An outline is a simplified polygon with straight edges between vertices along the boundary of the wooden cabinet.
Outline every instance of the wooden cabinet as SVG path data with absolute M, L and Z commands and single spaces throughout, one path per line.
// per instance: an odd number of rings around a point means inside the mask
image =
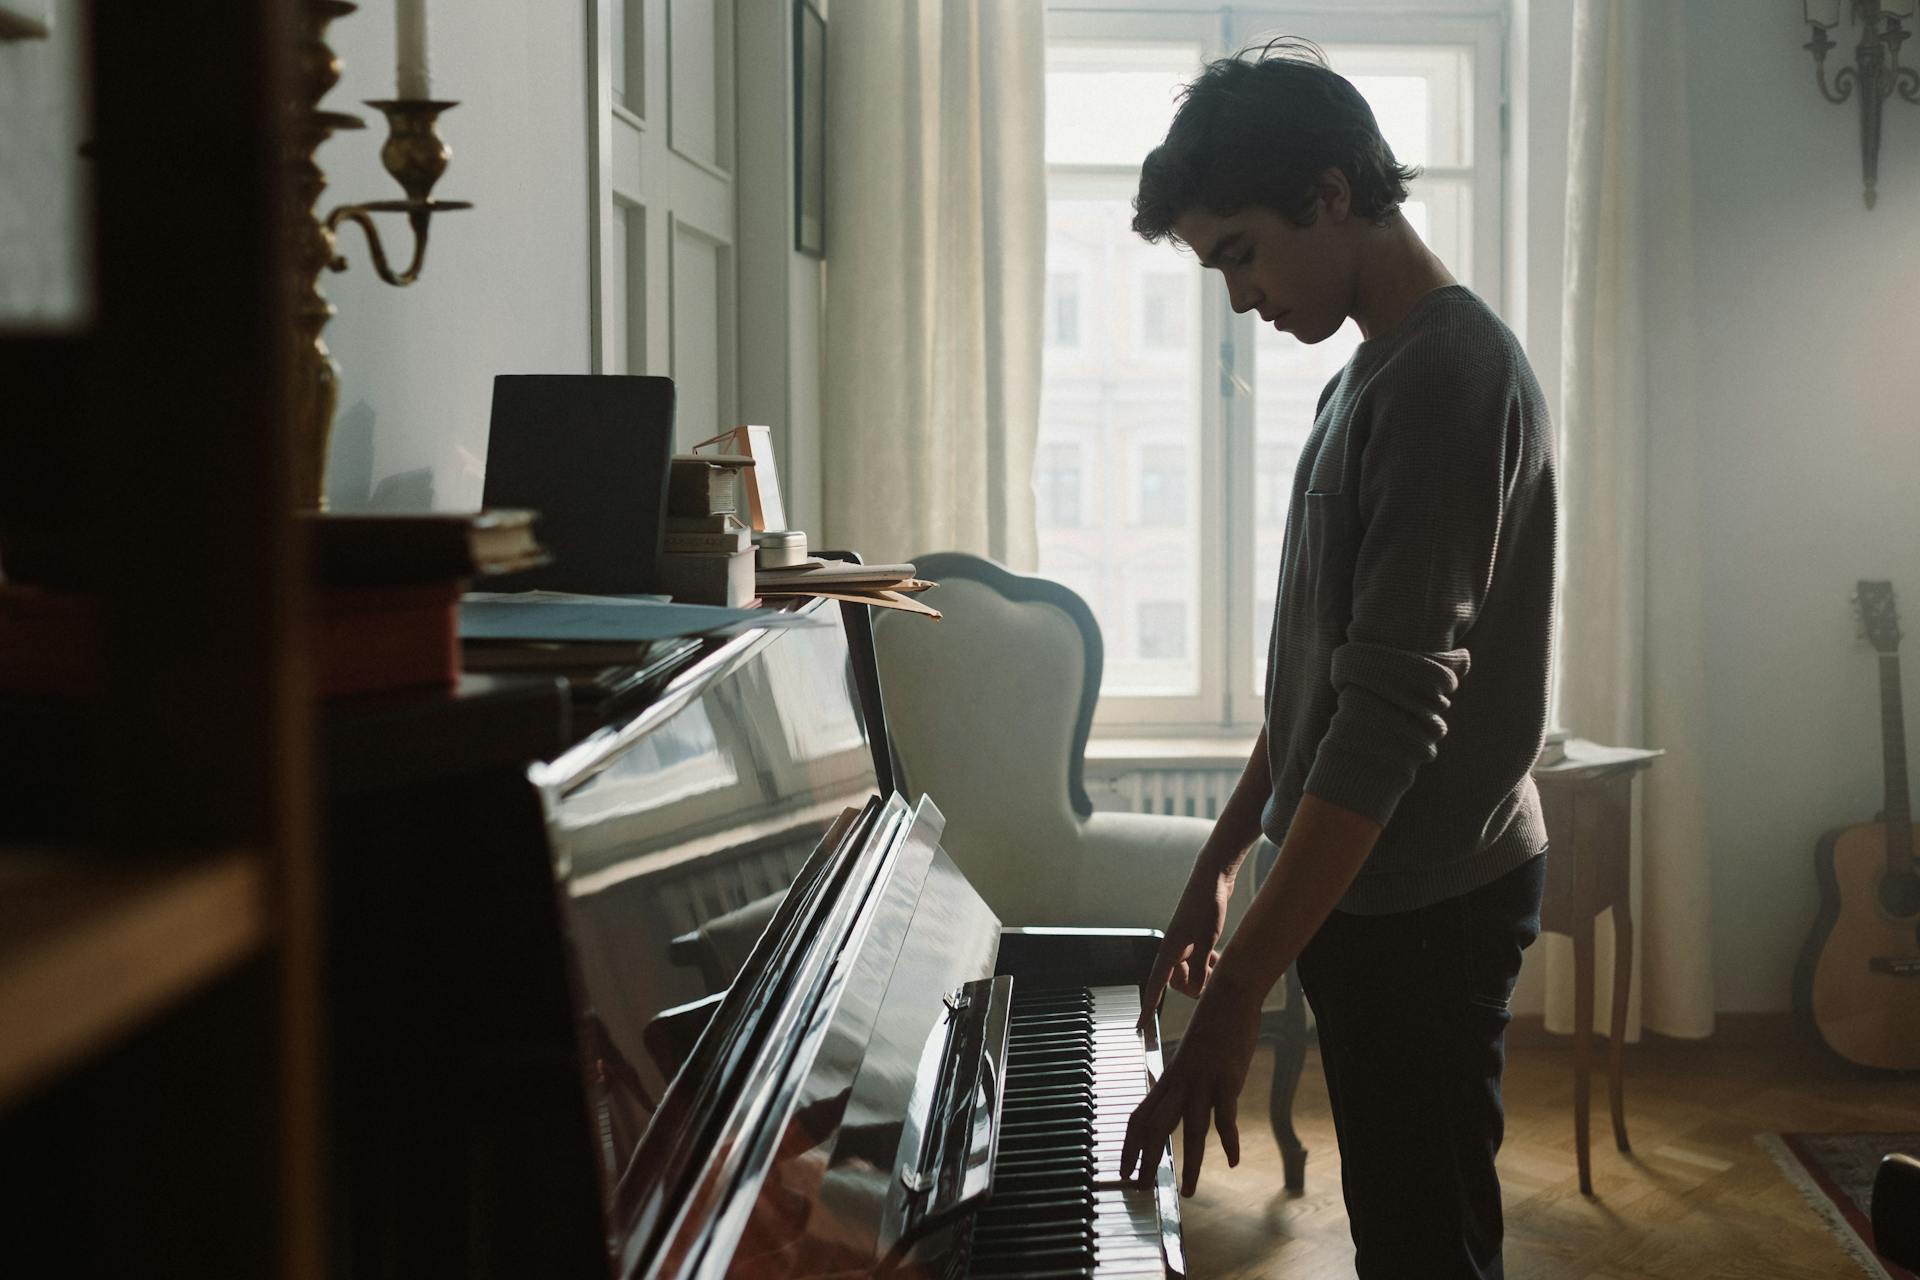
M 54 765 L 75 799 L 68 821 L 28 833 L 5 819 L 36 808 L 17 773 L 0 782 L 0 1179 L 0 1271 L 79 1275 L 319 1276 L 326 1208 L 321 1168 L 320 888 L 311 832 L 310 715 L 295 624 L 303 603 L 285 444 L 290 325 L 285 244 L 290 86 L 298 68 L 291 0 L 209 0 L 188 16 L 166 5 L 92 4 L 86 20 L 93 301 L 90 320 L 71 332 L 0 335 L 0 559 L 16 577 L 40 572 L 82 584 L 103 602 L 100 696 Z

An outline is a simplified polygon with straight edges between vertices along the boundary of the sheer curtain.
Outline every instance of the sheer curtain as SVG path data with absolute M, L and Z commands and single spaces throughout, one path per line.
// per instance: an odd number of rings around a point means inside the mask
M 889 561 L 932 550 L 964 549 L 1030 572 L 1036 560 L 1033 460 L 1039 407 L 1046 222 L 1044 150 L 1044 6 L 1031 0 L 833 0 L 827 44 L 827 239 L 823 452 L 826 542 Z
M 1560 448 L 1563 578 L 1558 680 L 1559 720 L 1577 736 L 1614 744 L 1666 749 L 1641 780 L 1634 825 L 1635 988 L 1629 1008 L 1629 1037 L 1645 1026 L 1675 1036 L 1702 1037 L 1713 1030 L 1709 855 L 1704 817 L 1700 496 L 1693 391 L 1695 356 L 1685 31 L 1656 0 L 1576 0 L 1569 142 Z M 1572 954 L 1565 938 L 1546 938 L 1547 1027 L 1572 1030 Z M 1611 993 L 1613 926 L 1604 916 L 1597 929 L 1596 1021 L 1604 1032 Z

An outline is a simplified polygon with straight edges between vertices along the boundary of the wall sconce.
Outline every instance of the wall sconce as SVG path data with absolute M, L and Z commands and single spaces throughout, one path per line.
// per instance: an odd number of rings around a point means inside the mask
M 1908 103 L 1920 103 L 1920 71 L 1899 65 L 1899 49 L 1910 35 L 1900 20 L 1914 17 L 1917 0 L 1806 0 L 1805 12 L 1813 37 L 1804 47 L 1813 54 L 1818 84 L 1823 96 L 1833 103 L 1845 103 L 1858 89 L 1865 205 L 1870 210 L 1875 204 L 1883 103 L 1896 91 Z M 1838 46 L 1826 33 L 1839 23 L 1843 4 L 1850 4 L 1853 18 L 1861 33 L 1853 65 L 1840 68 L 1829 87 L 1824 65 L 1827 52 Z
M 434 198 L 431 189 L 446 169 L 451 153 L 435 131 L 438 114 L 458 104 L 430 97 L 426 57 L 426 0 L 398 0 L 398 92 L 394 100 L 368 101 L 386 115 L 390 132 L 381 152 L 382 163 L 404 190 L 407 198 L 341 205 L 322 218 L 315 209 L 327 182 L 315 159 L 316 149 L 337 131 L 363 128 L 360 117 L 318 109 L 319 100 L 340 80 L 340 63 L 326 43 L 325 30 L 332 21 L 357 10 L 352 0 L 305 0 L 299 50 L 302 96 L 298 103 L 300 144 L 294 160 L 296 203 L 294 227 L 296 275 L 293 431 L 297 506 L 307 510 L 325 509 L 325 476 L 331 428 L 338 397 L 338 370 L 321 333 L 336 311 L 318 286 L 322 270 L 344 271 L 348 264 L 337 248 L 336 232 L 343 221 L 359 225 L 368 239 L 374 270 L 388 285 L 405 286 L 420 278 L 433 214 L 472 208 L 471 203 Z M 403 272 L 393 272 L 372 218 L 373 213 L 406 213 L 413 237 L 412 261 Z

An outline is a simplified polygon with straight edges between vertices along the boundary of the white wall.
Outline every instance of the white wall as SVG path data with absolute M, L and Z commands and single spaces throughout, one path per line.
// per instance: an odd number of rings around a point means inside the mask
M 1920 524 L 1912 516 L 1920 470 L 1920 206 L 1920 110 L 1896 100 L 1888 104 L 1877 209 L 1862 207 L 1858 105 L 1832 106 L 1817 95 L 1798 3 L 1756 7 L 1747 0 L 1696 0 L 1686 7 L 1694 82 L 1690 101 L 1701 362 L 1699 388 L 1705 493 L 1709 822 L 1713 841 L 1717 1002 L 1723 1011 L 1787 1008 L 1792 963 L 1815 911 L 1812 847 L 1824 828 L 1871 819 L 1883 800 L 1876 661 L 1856 642 L 1848 597 L 1858 577 L 1891 577 L 1913 619 L 1920 619 Z M 1920 697 L 1907 697 L 1906 720 L 1920 728 Z
M 386 287 L 372 274 L 358 229 L 342 231 L 350 268 L 322 284 L 340 312 L 326 333 L 342 374 L 329 488 L 335 507 L 471 509 L 480 499 L 493 375 L 506 372 L 591 371 L 588 23 L 590 0 L 465 0 L 434 10 L 434 91 L 463 103 L 444 117 L 442 132 L 455 154 L 435 194 L 474 202 L 476 209 L 437 218 L 423 279 L 405 290 Z M 790 14 L 782 0 L 740 0 L 738 19 L 743 46 L 739 84 L 742 224 L 768 228 L 755 252 L 758 271 L 741 282 L 742 332 L 740 411 L 745 420 L 771 423 L 782 436 L 787 507 L 798 527 L 817 528 L 820 514 L 819 423 L 820 262 L 791 251 Z M 325 105 L 368 117 L 368 131 L 337 135 L 319 154 L 331 184 L 323 208 L 343 201 L 397 198 L 399 190 L 379 165 L 379 113 L 358 103 L 392 94 L 392 0 L 370 0 L 329 32 L 346 72 Z M 383 217 L 391 258 L 408 251 L 403 219 Z
M 1862 207 L 1857 105 L 1828 105 L 1815 88 L 1800 4 L 1691 0 L 1680 8 L 1692 71 L 1689 100 L 1699 353 L 1698 381 L 1705 543 L 1707 810 L 1712 861 L 1716 1007 L 1723 1012 L 1777 1012 L 1790 1008 L 1792 969 L 1816 910 L 1812 849 L 1826 828 L 1870 820 L 1883 801 L 1876 662 L 1856 636 L 1848 599 L 1857 578 L 1890 577 L 1920 619 L 1920 537 L 1910 513 L 1920 472 L 1920 331 L 1912 312 L 1920 290 L 1920 110 L 1890 102 L 1883 136 L 1878 208 Z M 1553 90 L 1569 81 L 1571 0 L 1527 0 L 1531 53 L 1529 351 L 1556 411 L 1566 103 Z M 1920 695 L 1909 691 L 1905 718 L 1920 731 Z M 1516 1008 L 1537 1011 L 1537 993 L 1525 983 Z
M 377 280 L 360 230 L 343 227 L 341 246 L 351 265 L 322 283 L 340 313 L 326 331 L 343 381 L 331 455 L 330 494 L 335 507 L 471 509 L 479 504 L 494 374 L 590 371 L 589 213 L 585 5 L 557 0 L 466 0 L 436 7 L 432 39 L 434 94 L 462 102 L 441 119 L 454 158 L 434 194 L 474 202 L 475 209 L 436 217 L 421 282 L 399 290 Z M 344 63 L 344 77 L 324 105 L 366 117 L 367 130 L 335 135 L 318 154 L 330 184 L 322 205 L 395 198 L 402 192 L 378 162 L 385 118 L 361 101 L 393 96 L 393 0 L 368 0 L 356 14 L 331 24 L 329 41 Z M 404 217 L 379 214 L 390 257 L 405 261 L 411 244 Z

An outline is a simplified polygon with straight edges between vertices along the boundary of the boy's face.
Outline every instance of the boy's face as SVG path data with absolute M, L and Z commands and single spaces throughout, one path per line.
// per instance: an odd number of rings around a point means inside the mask
M 1342 174 L 1323 190 L 1314 224 L 1302 228 L 1272 208 L 1252 207 L 1223 216 L 1192 210 L 1175 221 L 1174 234 L 1197 254 L 1203 266 L 1221 270 L 1234 312 L 1256 311 L 1262 320 L 1308 344 L 1321 342 L 1338 330 L 1348 318 L 1353 296 L 1353 247 L 1348 236 L 1346 190 Z

